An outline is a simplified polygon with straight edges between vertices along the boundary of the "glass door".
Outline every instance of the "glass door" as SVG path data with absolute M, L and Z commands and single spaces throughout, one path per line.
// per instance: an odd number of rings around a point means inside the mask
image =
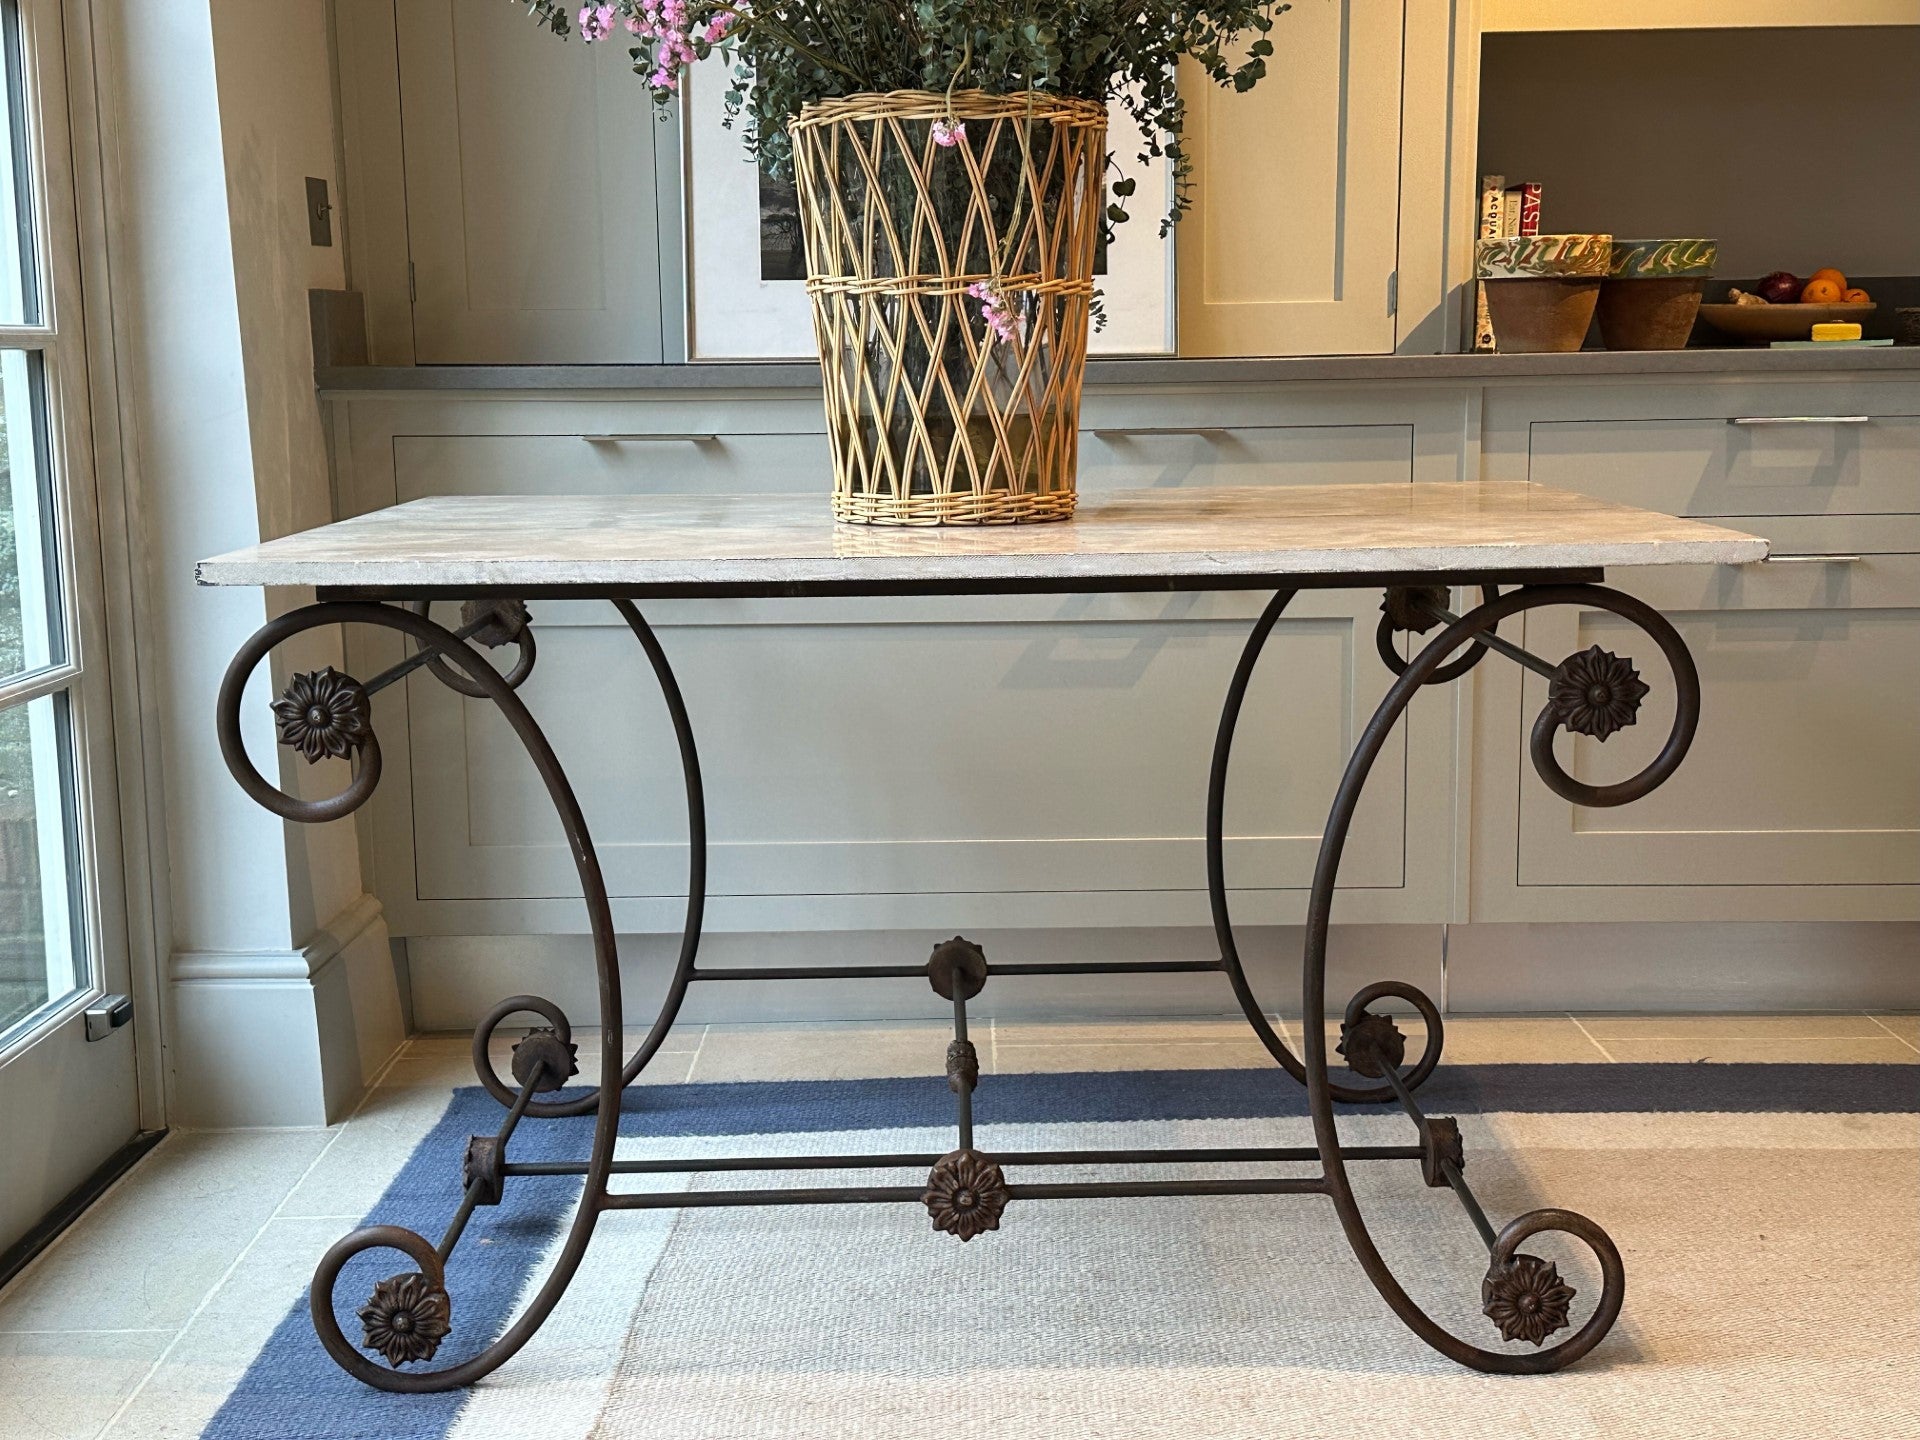
M 81 326 L 78 239 L 59 0 L 0 0 L 0 52 L 4 58 L 4 110 L 0 112 L 0 1147 L 0 1265 L 137 1135 L 139 1120 L 121 871 L 99 538 L 89 440 L 86 359 Z

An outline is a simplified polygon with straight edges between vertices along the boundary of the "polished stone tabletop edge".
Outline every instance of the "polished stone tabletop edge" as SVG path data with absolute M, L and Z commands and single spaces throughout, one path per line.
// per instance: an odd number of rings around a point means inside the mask
M 1079 519 L 1056 525 L 899 529 L 834 525 L 823 495 L 438 496 L 411 502 L 202 561 L 196 575 L 202 584 L 352 587 L 555 586 L 926 583 L 1366 574 L 1486 574 L 1658 564 L 1746 563 L 1765 557 L 1766 541 L 1731 530 L 1522 482 L 1118 490 L 1084 498 Z

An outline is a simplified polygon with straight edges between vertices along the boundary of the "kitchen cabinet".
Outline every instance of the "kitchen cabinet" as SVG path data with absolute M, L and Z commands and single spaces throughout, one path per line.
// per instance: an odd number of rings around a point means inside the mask
M 1404 4 L 1396 0 L 1325 0 L 1295 5 L 1276 22 L 1268 78 L 1247 93 L 1215 87 L 1190 61 L 1183 64 L 1182 93 L 1188 107 L 1188 148 L 1194 167 L 1193 205 L 1177 229 L 1180 353 L 1193 356 L 1390 353 L 1395 347 L 1394 290 L 1398 251 Z
M 1855 914 L 1846 890 L 1911 884 L 1920 877 L 1920 745 L 1914 745 L 1911 718 L 1920 704 L 1920 519 L 1892 527 L 1786 519 L 1760 523 L 1786 559 L 1732 574 L 1682 570 L 1671 576 L 1623 576 L 1624 586 L 1672 617 L 1699 659 L 1704 704 L 1694 751 L 1670 784 L 1630 808 L 1580 813 L 1540 785 L 1525 784 L 1520 796 L 1516 880 L 1519 887 L 1820 887 L 1839 892 L 1842 914 Z M 1654 686 L 1637 729 L 1603 747 L 1578 736 L 1558 742 L 1563 762 L 1596 784 L 1621 778 L 1650 759 L 1672 716 L 1672 692 L 1653 647 L 1610 614 L 1566 611 L 1526 619 L 1526 644 L 1557 657 L 1597 644 L 1645 662 Z M 1527 678 L 1508 734 L 1520 739 L 1545 701 L 1545 680 Z
M 649 363 L 687 358 L 680 125 L 631 74 L 624 44 L 589 46 L 540 34 L 518 6 L 461 0 L 335 0 L 352 283 L 365 295 L 375 363 Z M 1470 148 L 1455 120 L 1454 70 L 1472 32 L 1445 0 L 1310 0 L 1279 17 L 1269 79 L 1243 96 L 1186 76 L 1195 206 L 1173 234 L 1178 353 L 1193 355 L 1374 354 L 1448 349 L 1467 259 L 1447 215 L 1471 201 Z M 1158 224 L 1161 200 L 1140 196 L 1135 224 Z
M 591 46 L 538 33 L 520 6 L 463 0 L 395 0 L 399 144 L 404 162 L 404 243 L 411 264 L 412 356 L 420 363 L 659 362 L 663 357 L 662 265 L 655 178 L 663 168 L 677 177 L 677 158 L 645 88 L 633 77 L 624 45 Z
M 1493 920 L 1886 919 L 1920 916 L 1920 753 L 1910 719 L 1920 700 L 1920 493 L 1913 476 L 1920 394 L 1912 383 L 1816 382 L 1766 387 L 1749 381 L 1694 386 L 1518 387 L 1489 398 L 1483 453 L 1488 478 L 1522 478 L 1726 523 L 1768 537 L 1778 558 L 1758 567 L 1620 573 L 1611 580 L 1672 617 L 1696 656 L 1702 683 L 1702 716 L 1694 748 L 1676 776 L 1653 795 L 1620 810 L 1577 810 L 1537 783 L 1526 758 L 1528 731 L 1545 698 L 1545 681 L 1504 667 L 1477 676 L 1472 737 L 1475 829 L 1472 918 Z M 1616 782 L 1647 763 L 1667 733 L 1674 694 L 1656 647 L 1611 614 L 1562 610 L 1524 617 L 1524 644 L 1553 661 L 1594 644 L 1636 658 L 1653 687 L 1638 725 L 1602 745 L 1580 737 L 1558 737 L 1561 762 L 1588 783 Z

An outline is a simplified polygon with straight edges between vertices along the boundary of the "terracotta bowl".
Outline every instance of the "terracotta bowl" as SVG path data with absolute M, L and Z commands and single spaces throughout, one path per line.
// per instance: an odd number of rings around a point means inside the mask
M 1483 286 L 1497 350 L 1504 353 L 1553 353 L 1579 350 L 1591 323 L 1598 295 L 1611 260 L 1611 235 L 1599 233 L 1572 233 L 1483 239 L 1476 246 L 1476 274 Z
M 1616 239 L 1612 242 L 1609 272 L 1598 299 L 1597 318 L 1603 343 L 1612 351 L 1683 349 L 1692 331 L 1705 289 L 1717 258 L 1717 240 L 1697 238 Z
M 1591 325 L 1602 286 L 1600 277 L 1563 276 L 1489 278 L 1482 281 L 1498 353 L 1565 353 L 1579 350 Z

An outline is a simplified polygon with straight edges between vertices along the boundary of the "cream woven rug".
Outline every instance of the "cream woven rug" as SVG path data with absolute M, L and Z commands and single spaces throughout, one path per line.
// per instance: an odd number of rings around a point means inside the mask
M 917 1206 L 627 1212 L 606 1216 L 573 1289 L 528 1349 L 464 1397 L 375 1397 L 302 1358 L 304 1317 L 295 1313 L 211 1427 L 215 1436 L 301 1436 L 311 1403 L 330 1407 L 322 1434 L 557 1440 L 723 1440 L 836 1437 L 852 1440 L 1241 1437 L 1800 1437 L 1907 1440 L 1920 1433 L 1920 1123 L 1912 1113 L 1524 1112 L 1462 1113 L 1471 1178 L 1494 1221 L 1548 1203 L 1599 1219 L 1623 1250 L 1629 1286 L 1621 1324 L 1586 1361 L 1554 1377 L 1487 1377 L 1452 1366 L 1405 1331 L 1371 1289 L 1319 1196 L 1015 1203 L 997 1231 L 966 1245 L 931 1231 Z M 1459 1335 L 1498 1345 L 1477 1304 L 1486 1254 L 1449 1192 L 1425 1189 L 1411 1163 L 1356 1165 L 1374 1233 L 1408 1290 Z M 981 1128 L 980 1149 L 1307 1143 L 1304 1119 L 1272 1117 L 1017 1122 Z M 621 1140 L 622 1155 L 940 1150 L 951 1143 L 944 1126 L 880 1127 L 870 1106 L 856 1131 L 699 1135 L 699 1121 Z M 1527 1247 L 1553 1259 L 1589 1299 L 1598 1280 L 1583 1251 L 1545 1236 Z M 1405 1143 L 1405 1117 L 1372 1113 L 1342 1119 L 1351 1143 Z M 811 1176 L 713 1176 L 716 1185 L 808 1184 Z M 504 1261 L 516 1242 L 510 1225 L 482 1239 Z M 301 1363 L 270 1384 L 277 1345 Z M 523 1293 L 545 1267 L 535 1251 L 523 1268 Z M 648 1107 L 674 1104 L 666 1086 L 646 1093 Z M 1128 1082 L 1179 1085 L 1178 1071 Z

